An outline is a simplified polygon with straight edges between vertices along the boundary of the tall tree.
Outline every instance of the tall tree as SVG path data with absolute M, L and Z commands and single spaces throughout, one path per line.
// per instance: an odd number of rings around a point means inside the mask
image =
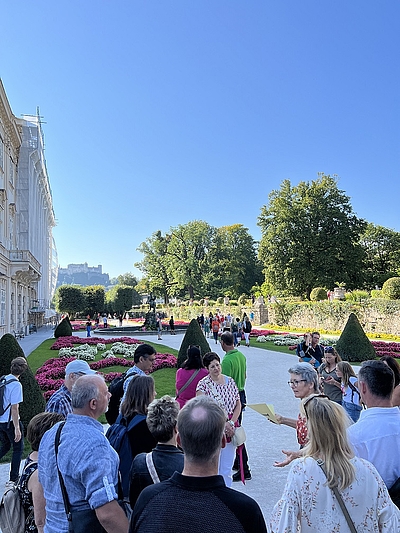
M 149 238 L 148 238 L 137 248 L 144 256 L 143 260 L 134 265 L 144 273 L 144 280 L 141 281 L 140 286 L 146 285 L 148 290 L 164 298 L 165 303 L 168 303 L 169 296 L 171 295 L 171 288 L 174 284 L 173 277 L 169 271 L 168 267 L 167 252 L 168 243 L 170 235 L 163 236 L 161 231 L 157 231 Z
M 390 229 L 381 226 L 368 223 L 361 237 L 360 243 L 365 252 L 365 258 L 363 266 L 364 284 L 366 288 L 371 289 L 377 286 L 381 287 L 386 280 L 400 274 L 400 233 Z
M 215 228 L 203 221 L 192 221 L 184 225 L 180 225 L 175 228 L 171 228 L 166 253 L 168 260 L 168 272 L 173 275 L 178 289 L 186 289 L 190 298 L 200 297 L 204 296 L 205 287 L 204 283 L 204 279 L 209 268 L 208 255 L 214 239 L 215 232 Z
M 82 291 L 85 297 L 85 314 L 88 314 L 92 316 L 96 313 L 103 312 L 104 308 L 105 300 L 105 293 L 104 286 L 98 285 L 83 287 Z
M 82 290 L 82 287 L 78 286 L 66 285 L 61 285 L 57 290 L 55 294 L 55 301 L 56 309 L 58 312 L 70 314 L 72 316 L 76 313 L 84 311 L 85 305 L 85 297 Z
M 242 294 L 250 294 L 252 286 L 263 282 L 262 269 L 262 265 L 257 256 L 257 245 L 247 228 L 240 224 L 232 224 L 234 225 L 220 227 L 216 231 L 212 249 L 210 252 L 209 262 L 210 266 L 206 277 L 207 293 L 213 297 L 225 294 L 236 299 Z
M 123 313 L 131 309 L 133 304 L 133 293 L 134 291 L 132 287 L 118 285 L 110 289 L 106 294 L 106 301 L 108 305 L 110 312 Z
M 127 272 L 123 274 L 122 274 L 117 277 L 117 283 L 120 285 L 129 286 L 134 288 L 137 286 L 138 282 L 137 278 L 131 272 Z
M 337 180 L 329 175 L 320 174 L 317 180 L 309 182 L 301 182 L 296 186 L 292 186 L 289 180 L 283 181 L 279 190 L 272 191 L 269 196 L 269 204 L 262 207 L 258 223 L 262 231 L 259 255 L 263 263 L 266 282 L 276 290 L 292 294 L 304 294 L 309 298 L 312 289 L 317 286 L 331 287 L 337 282 L 345 283 L 350 288 L 356 288 L 360 281 L 360 274 L 363 252 L 359 242 L 360 235 L 365 226 L 365 222 L 356 217 L 352 209 L 349 198 L 343 191 L 338 189 Z

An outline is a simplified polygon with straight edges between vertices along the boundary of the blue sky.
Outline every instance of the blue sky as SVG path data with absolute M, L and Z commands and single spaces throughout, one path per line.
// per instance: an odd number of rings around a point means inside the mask
M 131 270 L 141 256 L 135 248 L 154 232 L 199 218 L 217 226 L 241 222 L 257 240 L 261 236 L 256 220 L 272 189 L 277 189 L 284 178 L 296 183 L 316 178 L 319 171 L 339 176 L 339 187 L 347 193 L 358 217 L 400 231 L 397 201 L 400 196 L 400 60 L 399 3 L 393 0 L 338 0 L 214 1 L 59 0 L 1 0 L 0 74 L 15 116 L 35 113 L 38 105 L 44 120 L 47 163 L 58 224 L 54 231 L 61 267 L 71 263 L 101 264 L 112 277 Z

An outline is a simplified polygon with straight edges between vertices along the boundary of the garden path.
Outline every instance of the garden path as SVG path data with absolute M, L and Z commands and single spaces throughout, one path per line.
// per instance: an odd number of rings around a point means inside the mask
M 257 501 L 267 519 L 274 505 L 282 494 L 288 471 L 288 467 L 282 469 L 273 467 L 274 460 L 283 460 L 282 449 L 298 449 L 294 428 L 275 425 L 251 409 L 247 407 L 244 418 L 244 425 L 247 435 L 247 446 L 252 474 L 252 480 L 248 481 L 244 487 L 241 483 L 234 483 L 233 488 L 249 495 Z M 289 377 L 286 370 L 297 360 L 292 353 L 288 354 L 250 347 L 241 346 L 241 350 L 247 359 L 247 376 L 246 389 L 248 403 L 270 403 L 274 404 L 276 411 L 286 416 L 297 417 L 299 406 L 299 401 L 295 399 L 287 383 Z M 53 330 L 42 328 L 37 332 L 19 341 L 22 348 L 27 356 L 46 339 L 52 337 Z M 183 334 L 172 335 L 164 334 L 162 340 L 158 342 L 179 350 L 183 338 Z M 1 464 L 0 469 L 0 491 L 8 478 L 9 464 Z M 219 343 L 217 345 L 210 339 L 210 347 L 222 357 L 223 353 Z M 140 336 L 140 340 L 158 343 L 157 338 L 153 335 Z M 86 337 L 86 332 L 74 332 L 75 336 Z

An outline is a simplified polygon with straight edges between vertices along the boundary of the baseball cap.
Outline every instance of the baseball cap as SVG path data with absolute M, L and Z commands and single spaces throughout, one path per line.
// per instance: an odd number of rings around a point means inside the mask
M 71 373 L 81 373 L 89 375 L 96 374 L 97 372 L 91 369 L 87 362 L 83 360 L 79 360 L 77 359 L 68 363 L 65 369 L 65 375 L 67 375 Z

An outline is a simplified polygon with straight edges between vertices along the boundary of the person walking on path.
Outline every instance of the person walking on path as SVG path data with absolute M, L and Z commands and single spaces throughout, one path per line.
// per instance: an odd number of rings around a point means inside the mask
M 222 350 L 225 352 L 221 367 L 223 374 L 233 378 L 238 388 L 239 392 L 241 407 L 241 411 L 238 420 L 241 425 L 243 413 L 246 403 L 245 383 L 246 377 L 246 359 L 243 354 L 234 347 L 234 339 L 232 333 L 228 332 L 224 332 L 221 336 L 220 342 Z M 251 472 L 248 463 L 248 455 L 245 445 L 243 445 L 242 452 L 242 459 L 244 475 L 245 480 L 251 480 Z M 236 482 L 241 481 L 241 475 L 238 455 L 237 453 L 234 466 L 237 466 L 239 471 L 232 476 L 232 481 Z
M 252 329 L 252 325 L 247 315 L 243 324 L 243 330 L 245 338 L 245 343 L 248 348 L 250 345 L 250 334 Z
M 23 427 L 19 417 L 19 405 L 23 400 L 23 390 L 19 379 L 23 372 L 27 371 L 28 365 L 25 357 L 17 357 L 11 361 L 10 374 L 4 376 L 5 380 L 5 387 L 3 397 L 3 407 L 4 411 L 0 418 L 0 439 L 1 443 L 0 452 L 0 459 L 9 451 L 12 445 L 13 450 L 10 471 L 9 483 L 14 483 L 18 482 L 20 464 L 24 447 L 23 431 Z

